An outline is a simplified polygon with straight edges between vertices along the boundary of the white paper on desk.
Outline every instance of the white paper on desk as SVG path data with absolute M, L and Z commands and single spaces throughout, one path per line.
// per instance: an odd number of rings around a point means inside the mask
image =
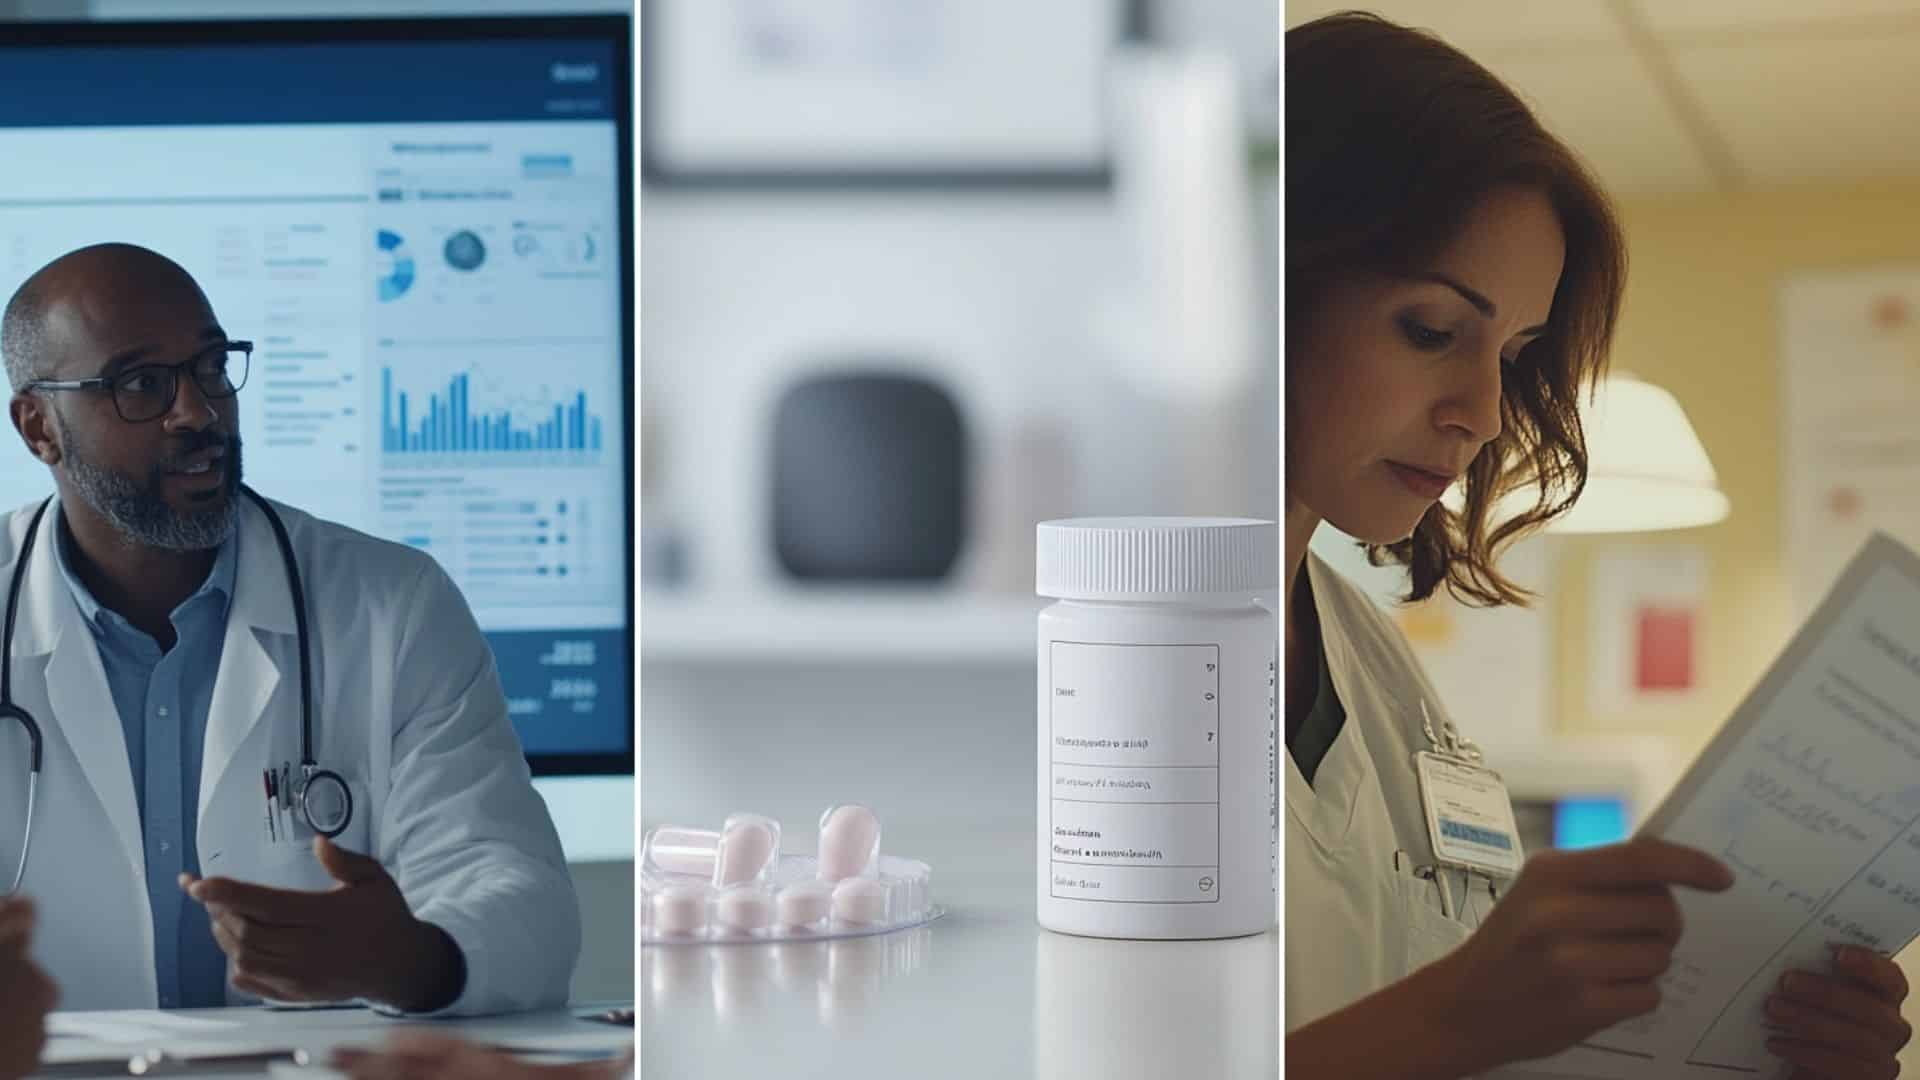
M 1771 1033 L 1761 1007 L 1787 969 L 1830 971 L 1829 943 L 1852 943 L 1892 956 L 1920 934 L 1920 644 L 1920 557 L 1884 534 L 1876 534 L 1853 560 L 1813 615 L 1639 831 L 1714 854 L 1735 872 L 1736 883 L 1721 895 L 1676 888 L 1686 927 L 1662 984 L 1662 1004 L 1654 1013 L 1609 1028 L 1566 1053 L 1500 1071 L 1499 1077 L 1563 1076 L 1599 1078 L 1773 1076 L 1789 1071 L 1763 1045 Z
M 244 1029 L 239 1022 L 150 1010 L 115 1010 L 80 1012 L 56 1012 L 47 1017 L 48 1038 L 40 1058 L 45 1065 L 117 1062 L 123 1068 L 126 1061 L 137 1051 L 156 1048 L 177 1052 L 189 1047 L 202 1053 L 214 1048 L 224 1052 L 234 1048 L 231 1038 Z
M 238 1029 L 240 1025 L 236 1021 L 214 1019 L 154 1010 L 115 1010 L 82 1012 L 56 1012 L 48 1016 L 47 1029 L 49 1036 L 83 1039 L 109 1043 L 145 1044 L 181 1038 L 203 1038 Z
M 297 1044 L 284 1040 L 243 1039 L 170 1039 L 150 1045 L 146 1043 L 105 1042 L 73 1038 L 49 1039 L 42 1052 L 41 1063 L 47 1066 L 102 1062 L 118 1062 L 122 1067 L 133 1056 L 146 1050 L 158 1049 L 172 1055 L 188 1058 L 212 1058 L 229 1055 L 291 1054 Z M 113 1069 L 111 1075 L 120 1075 L 121 1069 Z

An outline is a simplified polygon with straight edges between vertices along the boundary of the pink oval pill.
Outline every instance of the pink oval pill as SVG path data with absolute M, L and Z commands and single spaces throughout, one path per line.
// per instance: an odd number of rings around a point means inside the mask
M 755 931 L 768 927 L 771 917 L 772 903 L 766 891 L 756 886 L 745 886 L 727 890 L 719 896 L 715 905 L 715 921 L 728 929 L 740 931 Z
M 756 821 L 734 825 L 727 829 L 721 837 L 714 884 L 719 887 L 731 886 L 755 880 L 764 871 L 773 852 L 775 840 L 772 830 Z
M 670 885 L 657 892 L 654 897 L 654 927 L 659 933 L 674 934 L 695 934 L 705 928 L 707 918 L 708 890 L 702 885 Z
M 836 882 L 862 874 L 874 859 L 879 837 L 879 824 L 875 815 L 869 808 L 855 803 L 835 808 L 822 823 L 820 831 L 818 873 L 820 880 Z
M 782 889 L 777 900 L 778 920 L 781 925 L 792 927 L 810 926 L 829 915 L 832 901 L 832 887 L 822 882 L 799 882 Z
M 833 912 L 836 918 L 847 923 L 867 925 L 883 922 L 886 916 L 887 890 L 879 881 L 868 878 L 847 878 L 839 883 L 833 890 Z

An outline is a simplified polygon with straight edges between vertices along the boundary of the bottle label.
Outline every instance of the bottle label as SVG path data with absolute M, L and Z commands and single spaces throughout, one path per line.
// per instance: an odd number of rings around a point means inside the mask
M 1220 893 L 1220 767 L 1223 733 L 1219 722 L 1220 649 L 1217 644 L 1145 645 L 1092 644 L 1054 641 L 1049 644 L 1048 726 L 1050 805 L 1048 836 L 1050 893 L 1054 898 L 1117 903 L 1218 903 Z M 1230 753 L 1259 753 L 1256 747 L 1237 747 Z

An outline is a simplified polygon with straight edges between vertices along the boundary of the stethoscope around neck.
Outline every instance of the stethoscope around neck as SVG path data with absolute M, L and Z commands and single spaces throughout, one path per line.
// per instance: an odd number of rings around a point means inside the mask
M 281 554 L 294 610 L 300 665 L 301 717 L 301 770 L 289 795 L 293 809 L 316 834 L 332 838 L 344 832 L 352 819 L 352 796 L 346 781 L 336 773 L 318 767 L 312 750 L 312 693 L 308 630 L 303 588 L 290 538 L 278 514 L 260 494 L 243 485 L 241 489 L 265 514 L 273 530 Z M 5 614 L 4 635 L 0 637 L 0 718 L 15 720 L 26 730 L 30 744 L 27 812 L 19 861 L 7 895 L 18 891 L 28 859 L 33 830 L 38 780 L 43 766 L 43 736 L 35 717 L 14 702 L 11 683 L 11 656 L 19 596 L 41 522 L 55 498 L 50 496 L 36 511 L 28 527 L 11 577 Z

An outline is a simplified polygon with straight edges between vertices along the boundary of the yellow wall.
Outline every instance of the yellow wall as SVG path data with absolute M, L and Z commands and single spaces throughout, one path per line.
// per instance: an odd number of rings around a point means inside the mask
M 1906 262 L 1920 264 L 1920 183 L 1816 189 L 1628 203 L 1623 207 L 1629 242 L 1629 290 L 1612 361 L 1675 393 L 1700 434 L 1733 507 L 1727 521 L 1711 528 L 1633 538 L 1571 537 L 1560 543 L 1553 590 L 1557 645 L 1554 714 L 1558 729 L 1585 734 L 1628 732 L 1669 736 L 1685 759 L 1691 757 L 1736 705 L 1794 630 L 1784 558 L 1777 290 L 1785 275 L 1795 270 Z M 1703 686 L 1698 702 L 1683 709 L 1636 708 L 1632 713 L 1592 715 L 1587 696 L 1587 580 L 1593 552 L 1617 545 L 1654 545 L 1703 544 L 1709 560 L 1704 656 L 1698 660 Z

